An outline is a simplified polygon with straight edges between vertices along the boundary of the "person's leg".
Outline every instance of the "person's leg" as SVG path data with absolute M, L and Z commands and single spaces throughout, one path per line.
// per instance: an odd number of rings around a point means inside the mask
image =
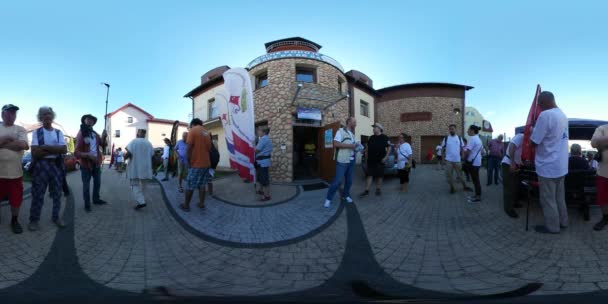
M 602 213 L 602 218 L 599 222 L 594 225 L 593 229 L 597 231 L 603 230 L 608 223 L 608 178 L 603 177 L 598 175 L 596 178 L 596 200 L 597 204 L 601 207 Z
M 189 209 L 191 200 L 193 195 L 193 192 L 195 188 L 195 180 L 196 170 L 192 168 L 189 168 L 186 182 L 187 182 L 184 205 L 185 209 Z
M 345 164 L 337 162 L 336 165 L 336 172 L 329 188 L 326 195 L 326 200 L 331 201 L 332 201 L 334 196 L 338 189 L 343 177 L 344 177 L 347 170 L 347 164 Z M 346 191 L 346 184 L 345 186 L 345 193 Z
M 29 218 L 30 222 L 36 223 L 40 220 L 40 216 L 42 205 L 43 207 L 45 193 L 49 183 L 48 181 L 49 175 L 48 177 L 47 164 L 43 161 L 38 161 L 33 165 L 35 166 L 34 171 L 32 178 L 32 182 L 31 191 L 32 198 L 30 210 L 30 216 Z
M 67 182 L 67 172 L 66 168 L 63 168 L 62 171 L 62 189 L 65 196 L 68 196 L 70 193 L 69 186 Z
M 62 190 L 61 192 L 63 181 L 63 175 L 61 170 L 58 166 L 52 165 L 51 167 L 49 183 L 51 183 L 50 191 L 50 195 L 53 201 L 52 213 L 52 217 L 53 221 L 57 221 L 59 218 L 61 207 L 61 198 Z
M 178 177 L 178 188 L 182 190 L 179 191 L 183 191 L 182 182 L 184 178 L 184 174 L 185 166 L 181 161 L 178 164 L 178 172 L 179 170 Z
M 82 168 L 80 169 L 81 173 L 82 184 L 84 205 L 85 209 L 90 209 L 91 205 L 90 206 L 91 201 L 90 188 L 90 181 L 92 176 L 91 169 L 87 168 Z
M 446 176 L 448 184 L 450 187 L 450 191 L 453 192 L 454 192 L 453 175 L 453 173 L 455 169 L 454 163 L 450 162 L 447 162 Z
M 516 194 L 513 191 L 513 175 L 510 171 L 510 166 L 506 164 L 502 164 L 502 170 L 504 179 L 503 180 L 503 208 L 505 212 L 511 216 L 514 212 L 514 198 Z
M 556 202 L 559 215 L 559 223 L 561 227 L 568 227 L 569 223 L 568 213 L 566 204 L 565 195 L 565 177 L 562 177 L 555 180 L 556 186 Z
M 496 157 L 495 156 L 494 165 L 494 169 L 495 167 L 494 174 L 494 182 L 497 186 L 499 184 L 500 176 L 500 158 Z
M 163 159 L 164 176 L 163 180 L 168 180 L 168 168 L 169 160 L 167 159 Z
M 470 170 L 471 175 L 474 185 L 475 191 L 475 195 L 477 199 L 480 199 L 481 197 L 481 191 L 482 193 L 480 178 L 479 173 L 480 167 L 474 166 L 472 166 Z
M 352 183 L 354 167 L 355 161 L 354 160 L 347 164 L 346 163 L 346 168 L 343 174 L 345 180 L 344 187 L 342 195 L 343 198 L 347 200 L 353 200 L 350 196 L 350 188 L 352 187 Z
M 370 175 L 366 177 L 366 184 L 365 191 L 369 191 L 370 188 L 372 184 L 373 180 L 373 176 Z M 369 169 L 369 166 L 368 167 Z
M 556 233 L 560 232 L 559 221 L 559 215 L 556 201 L 557 185 L 555 179 L 541 177 L 539 176 L 540 203 L 542 208 L 545 222 L 545 227 L 549 232 Z
M 93 202 L 96 203 L 105 203 L 100 198 L 101 175 L 100 167 L 96 167 L 92 169 L 93 187 Z
M 492 184 L 492 178 L 494 174 L 495 169 L 494 164 L 494 158 L 493 156 L 489 156 L 487 159 L 487 183 L 486 185 L 488 186 Z
M 141 179 L 131 179 L 131 186 L 134 199 L 137 205 L 137 206 L 141 206 L 146 205 L 144 193 L 144 189 L 143 182 Z

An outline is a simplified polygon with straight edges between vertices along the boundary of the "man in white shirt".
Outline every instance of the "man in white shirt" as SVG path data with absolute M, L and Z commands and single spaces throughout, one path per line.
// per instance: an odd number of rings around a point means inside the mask
M 505 155 L 502 161 L 503 183 L 503 205 L 505 213 L 512 218 L 518 218 L 518 213 L 513 209 L 517 207 L 519 183 L 517 169 L 522 165 L 521 154 L 523 143 L 523 134 L 518 132 L 511 140 L 509 144 Z
M 452 123 L 449 127 L 449 135 L 444 138 L 441 145 L 443 150 L 441 154 L 445 156 L 445 161 L 447 164 L 447 169 L 446 174 L 451 194 L 455 193 L 453 173 L 456 173 L 456 181 L 462 183 L 463 189 L 466 191 L 471 191 L 472 189 L 466 186 L 465 180 L 463 179 L 462 172 L 461 156 L 463 152 L 464 144 L 461 137 L 456 134 L 456 125 Z
M 557 107 L 553 94 L 547 91 L 543 91 L 538 98 L 538 104 L 542 111 L 537 120 L 532 132 L 531 139 L 532 143 L 536 148 L 535 162 L 536 172 L 538 176 L 540 189 L 540 202 L 543 210 L 545 222 L 545 226 L 536 226 L 535 230 L 540 233 L 551 233 L 556 234 L 560 232 L 560 227 L 564 228 L 568 226 L 568 214 L 565 201 L 565 190 L 564 181 L 568 171 L 568 120 L 565 114 Z
M 479 126 L 471 125 L 468 130 L 469 139 L 464 151 L 465 159 L 467 162 L 466 170 L 468 171 L 474 184 L 475 190 L 475 195 L 468 198 L 468 202 L 471 203 L 481 202 L 481 186 L 479 172 L 481 165 L 483 145 L 478 135 L 480 128 Z
M 324 205 L 325 208 L 330 208 L 334 196 L 338 189 L 343 179 L 345 180 L 342 195 L 342 199 L 348 203 L 354 203 L 350 195 L 350 190 L 352 183 L 352 178 L 356 151 L 360 149 L 360 143 L 355 142 L 354 131 L 356 127 L 356 119 L 353 117 L 349 117 L 346 122 L 346 127 L 338 129 L 334 138 L 333 145 L 336 150 L 336 173 L 327 193 Z
M 63 173 L 64 167 L 62 155 L 67 153 L 67 147 L 65 142 L 63 133 L 59 130 L 53 128 L 52 124 L 56 115 L 52 108 L 48 107 L 41 107 L 38 112 L 38 120 L 42 123 L 42 127 L 33 132 L 31 145 L 33 166 L 31 194 L 32 192 L 32 199 L 30 211 L 30 222 L 27 228 L 31 231 L 35 231 L 39 230 L 39 225 L 40 215 L 47 187 L 49 188 L 50 194 L 53 201 L 52 216 L 52 220 L 58 227 L 62 228 L 66 225 L 59 216 L 61 205 L 61 193 L 63 181 Z
M 163 165 L 165 175 L 162 181 L 168 181 L 168 170 L 170 153 L 171 141 L 167 138 L 164 139 L 165 144 L 162 155 Z
M 133 195 L 137 204 L 134 210 L 138 210 L 146 206 L 146 203 L 144 195 L 146 183 L 149 180 L 153 178 L 152 158 L 154 155 L 154 150 L 151 143 L 145 138 L 146 130 L 140 128 L 137 132 L 137 138 L 131 141 L 126 148 L 126 157 L 129 161 L 127 168 L 127 175 L 130 180 Z
M 444 169 L 443 154 L 442 155 L 443 149 L 441 142 L 439 145 L 437 145 L 435 149 L 436 157 L 438 164 L 437 170 L 442 170 Z

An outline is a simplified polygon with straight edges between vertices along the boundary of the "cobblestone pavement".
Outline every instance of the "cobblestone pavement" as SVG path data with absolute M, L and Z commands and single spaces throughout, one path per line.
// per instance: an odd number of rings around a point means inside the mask
M 214 187 L 214 192 L 213 196 L 217 199 L 230 204 L 241 206 L 247 206 L 256 207 L 273 205 L 288 201 L 294 198 L 300 193 L 299 188 L 293 185 L 277 184 L 271 184 L 271 200 L 264 202 L 256 200 L 262 196 L 255 195 L 254 185 L 250 183 L 248 184 L 243 182 L 236 173 L 233 173 L 215 180 L 213 181 Z M 176 183 L 173 178 L 172 182 Z
M 570 227 L 561 234 L 548 236 L 524 231 L 524 217 L 514 221 L 502 213 L 501 189 L 495 186 L 484 188 L 484 202 L 476 205 L 467 204 L 463 193 L 448 194 L 442 173 L 421 165 L 413 174 L 409 194 L 396 194 L 397 179 L 388 179 L 381 197 L 372 196 L 356 200 L 355 204 L 335 204 L 329 209 L 321 209 L 325 190 L 301 192 L 295 199 L 278 205 L 256 208 L 237 206 L 209 199 L 208 213 L 197 213 L 198 220 L 216 212 L 221 213 L 231 210 L 263 210 L 269 214 L 296 207 L 307 213 L 319 212 L 315 223 L 326 221 L 314 230 L 305 217 L 292 215 L 271 218 L 266 224 L 270 229 L 284 226 L 297 227 L 301 232 L 297 238 L 284 238 L 274 243 L 246 243 L 209 236 L 215 227 L 202 225 L 198 231 L 189 221 L 196 220 L 182 217 L 171 206 L 171 194 L 157 182 L 151 182 L 146 193 L 148 207 L 136 212 L 129 200 L 129 188 L 125 178 L 114 171 L 103 170 L 102 198 L 110 204 L 94 207 L 91 213 L 84 212 L 79 173 L 68 176 L 73 195 L 67 199 L 66 220 L 70 227 L 58 230 L 42 220 L 42 232 L 12 235 L 4 212 L 0 239 L 9 249 L 0 248 L 0 298 L 11 303 L 24 302 L 56 301 L 68 297 L 96 303 L 125 301 L 142 303 L 151 301 L 200 302 L 282 302 L 286 301 L 331 302 L 387 301 L 429 303 L 449 301 L 454 303 L 570 303 L 574 301 L 601 303 L 608 302 L 606 265 L 608 255 L 604 255 L 607 232 L 591 232 L 592 223 L 600 216 L 597 209 L 592 210 L 592 222 L 584 222 L 572 211 Z M 223 230 L 238 229 L 243 223 L 228 222 L 232 217 L 224 217 Z M 542 223 L 541 211 L 534 207 L 531 214 L 531 225 Z M 358 172 L 353 193 L 362 190 L 362 179 Z M 238 220 L 250 224 L 260 219 L 253 216 L 242 216 Z M 50 204 L 46 204 L 44 213 L 48 216 Z M 18 278 L 10 277 L 15 271 L 21 274 Z

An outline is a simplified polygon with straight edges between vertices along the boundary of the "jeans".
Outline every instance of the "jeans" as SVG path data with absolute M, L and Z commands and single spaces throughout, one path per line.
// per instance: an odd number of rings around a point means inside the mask
M 474 166 L 470 166 L 468 172 L 470 173 L 472 181 L 474 185 L 475 191 L 475 195 L 477 196 L 481 196 L 481 191 L 482 193 L 480 178 L 479 173 L 480 167 Z
M 487 178 L 487 183 L 488 185 L 492 183 L 492 176 L 494 179 L 494 183 L 498 185 L 500 170 L 500 165 L 501 161 L 500 157 L 496 156 L 488 156 L 487 163 L 487 169 L 488 173 Z
M 344 163 L 336 162 L 336 173 L 330 186 L 327 193 L 326 199 L 331 201 L 336 193 L 341 182 L 343 177 L 345 178 L 345 182 L 344 189 L 342 195 L 343 198 L 350 197 L 350 189 L 352 185 L 352 179 L 354 164 L 354 159 L 349 163 Z
M 83 195 L 85 207 L 90 207 L 91 198 L 90 189 L 90 183 L 91 177 L 93 180 L 93 202 L 98 202 L 100 199 L 101 172 L 99 167 L 87 168 L 82 168 L 82 166 L 80 170 L 81 172 L 81 176 L 83 184 Z

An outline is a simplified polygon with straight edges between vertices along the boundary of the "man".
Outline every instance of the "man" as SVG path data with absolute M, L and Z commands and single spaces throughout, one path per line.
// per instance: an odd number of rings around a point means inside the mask
M 564 228 L 568 226 L 568 214 L 565 201 L 565 188 L 564 181 L 568 171 L 568 120 L 566 116 L 557 106 L 555 102 L 554 96 L 551 92 L 543 91 L 538 98 L 538 102 L 541 112 L 533 129 L 531 137 L 532 144 L 536 147 L 535 166 L 539 181 L 540 197 L 540 201 L 544 216 L 545 222 L 544 226 L 536 226 L 535 230 L 540 233 L 547 233 L 556 234 L 560 232 L 560 227 Z
M 171 141 L 167 138 L 165 138 L 164 141 L 165 145 L 163 151 L 162 158 L 164 171 L 165 175 L 162 181 L 168 181 L 168 172 L 170 153 Z
M 373 126 L 373 135 L 368 139 L 366 151 L 367 155 L 367 175 L 366 188 L 364 192 L 360 194 L 360 198 L 368 196 L 371 185 L 374 178 L 376 179 L 376 190 L 375 194 L 378 196 L 381 195 L 381 188 L 383 180 L 385 163 L 387 158 L 392 152 L 392 146 L 388 137 L 383 133 L 384 129 L 383 125 L 379 123 L 375 123 Z
M 511 140 L 507 148 L 507 152 L 502 161 L 503 183 L 503 207 L 506 214 L 514 219 L 520 217 L 514 209 L 518 207 L 517 201 L 518 201 L 519 186 L 518 169 L 522 164 L 521 155 L 523 143 L 523 134 L 518 132 Z
M 263 197 L 260 201 L 267 201 L 271 200 L 269 181 L 269 168 L 271 165 L 271 158 L 273 147 L 272 143 L 268 135 L 269 133 L 269 128 L 266 126 L 260 126 L 257 131 L 259 139 L 258 143 L 255 148 L 256 161 L 258 164 L 258 173 L 258 180 L 256 181 L 260 183 Z
M 182 139 L 178 141 L 175 148 L 178 155 L 178 189 L 181 194 L 183 191 L 182 181 L 187 175 L 187 170 L 188 166 L 187 161 L 187 149 L 188 147 L 186 143 L 188 132 L 183 132 Z
M 462 138 L 456 134 L 456 125 L 452 123 L 449 127 L 449 135 L 445 137 L 442 143 L 443 155 L 445 156 L 445 160 L 447 164 L 447 168 L 446 175 L 450 189 L 451 194 L 455 193 L 453 175 L 456 174 L 456 181 L 462 183 L 463 190 L 467 191 L 471 191 L 471 188 L 467 187 L 462 175 L 463 175 L 462 169 L 461 158 L 462 153 L 465 146 Z
M 603 217 L 598 223 L 594 225 L 594 230 L 598 231 L 603 230 L 608 223 L 608 125 L 604 125 L 597 128 L 592 136 L 591 145 L 598 150 L 599 156 L 596 181 L 596 185 L 597 193 L 596 198 L 597 202 L 601 207 Z
M 100 197 L 101 175 L 101 168 L 103 161 L 101 147 L 105 145 L 102 141 L 101 137 L 93 130 L 93 126 L 97 123 L 97 118 L 89 113 L 81 117 L 81 126 L 76 138 L 75 156 L 80 159 L 80 166 L 81 178 L 83 185 L 84 208 L 86 212 L 91 212 L 91 206 L 90 182 L 93 178 L 93 204 L 98 205 L 107 204 Z
M 503 136 L 499 135 L 496 139 L 492 140 L 488 143 L 488 147 L 489 153 L 487 160 L 487 186 L 490 186 L 492 183 L 492 176 L 494 180 L 494 184 L 498 185 L 501 160 L 504 156 L 504 151 Z
M 436 158 L 438 163 L 437 170 L 443 170 L 444 168 L 442 149 L 443 150 L 441 143 L 436 146 L 435 151 Z
M 342 199 L 348 203 L 354 203 L 350 195 L 350 190 L 352 183 L 353 168 L 355 163 L 355 152 L 360 144 L 355 142 L 354 131 L 356 127 L 356 119 L 353 117 L 349 117 L 346 121 L 346 127 L 339 129 L 334 137 L 333 145 L 336 150 L 336 173 L 326 195 L 326 199 L 324 205 L 325 208 L 329 208 L 335 194 L 344 177 L 345 182 L 342 195 Z
M 154 155 L 154 150 L 151 143 L 145 138 L 146 134 L 146 130 L 140 128 L 137 132 L 136 138 L 129 143 L 125 149 L 126 150 L 126 154 L 125 158 L 130 160 L 127 167 L 127 176 L 129 177 L 133 195 L 137 205 L 133 209 L 138 210 L 147 206 L 144 195 L 146 184 L 147 181 L 153 178 L 153 174 L 156 169 L 152 165 L 152 158 Z
M 53 201 L 52 216 L 52 221 L 60 228 L 67 226 L 59 216 L 61 205 L 61 193 L 63 181 L 63 170 L 64 166 L 62 154 L 67 153 L 67 147 L 65 142 L 63 133 L 59 130 L 53 128 L 52 124 L 56 115 L 51 107 L 41 107 L 38 112 L 38 121 L 42 123 L 42 127 L 33 132 L 31 145 L 33 167 L 32 178 L 32 185 L 31 189 L 32 199 L 30 211 L 30 222 L 27 228 L 31 231 L 35 231 L 39 230 L 39 224 L 41 209 L 42 208 L 47 187 L 49 188 L 50 194 Z
M 590 167 L 592 169 L 597 171 L 599 167 L 599 163 L 598 162 L 595 158 L 595 155 L 592 153 L 594 152 L 589 151 L 586 155 L 587 160 Z
M 18 220 L 19 211 L 23 200 L 23 185 L 22 178 L 23 174 L 21 161 L 25 150 L 29 149 L 27 138 L 26 131 L 23 127 L 14 125 L 19 107 L 11 104 L 7 104 L 2 107 L 2 125 L 0 129 L 0 201 L 8 197 L 11 213 L 11 228 L 14 234 L 21 234 L 23 230 Z
M 201 119 L 196 118 L 191 121 L 191 128 L 188 134 L 187 141 L 188 146 L 187 153 L 187 158 L 189 162 L 189 166 L 187 180 L 187 188 L 184 203 L 179 205 L 179 208 L 187 212 L 190 212 L 190 202 L 195 189 L 199 189 L 199 201 L 198 208 L 205 209 L 205 188 L 210 179 L 209 171 L 210 163 L 211 137 L 207 130 L 203 126 Z
M 587 161 L 582 155 L 582 147 L 578 144 L 573 144 L 570 149 L 570 156 L 568 160 L 568 169 L 569 171 L 578 170 L 589 170 L 591 169 L 588 162 Z
M 466 169 L 469 173 L 473 182 L 475 189 L 475 195 L 468 198 L 468 202 L 471 203 L 481 202 L 481 191 L 482 193 L 479 171 L 482 161 L 482 155 L 483 145 L 479 136 L 480 127 L 473 125 L 471 125 L 468 130 L 469 140 L 467 145 L 465 146 L 464 157 L 467 163 Z

